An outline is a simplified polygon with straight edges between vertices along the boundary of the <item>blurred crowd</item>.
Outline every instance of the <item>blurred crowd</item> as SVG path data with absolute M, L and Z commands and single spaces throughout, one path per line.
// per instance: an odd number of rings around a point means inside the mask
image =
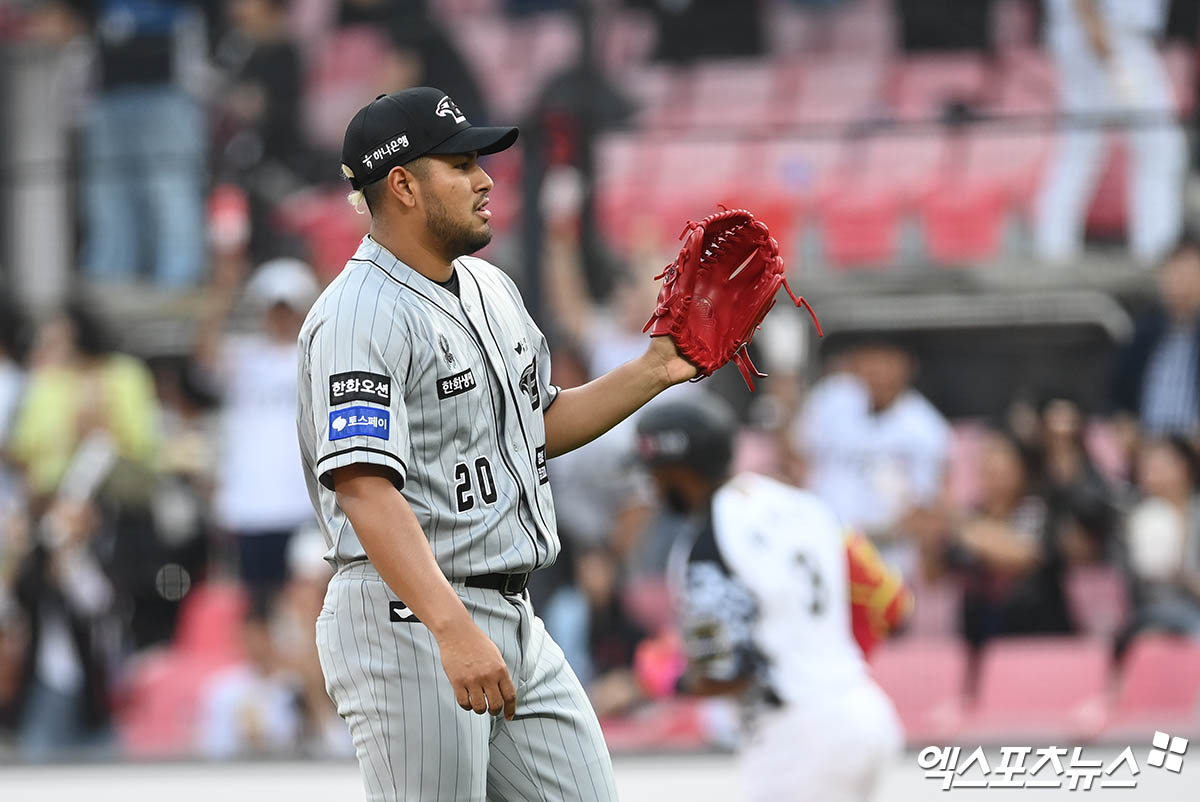
M 346 754 L 352 749 L 323 688 L 312 635 L 329 573 L 302 478 L 295 434 L 296 334 L 324 279 L 278 206 L 321 183 L 339 188 L 336 148 L 303 107 L 306 46 L 293 32 L 300 10 L 339 29 L 387 33 L 380 51 L 344 52 L 345 59 L 379 57 L 373 92 L 426 83 L 446 89 L 476 125 L 494 114 L 472 68 L 425 1 L 145 0 L 47 0 L 0 12 L 0 37 L 70 46 L 84 41 L 93 53 L 89 102 L 79 128 L 80 275 L 88 287 L 148 280 L 164 288 L 198 289 L 200 311 L 186 352 L 144 358 L 83 293 L 36 317 L 0 296 L 0 747 L 32 760 L 63 754 L 127 752 L 142 715 L 137 694 L 153 685 L 148 666 L 181 665 L 190 642 L 181 621 L 207 588 L 234 588 L 231 611 L 208 607 L 227 630 L 194 637 L 224 643 L 221 661 L 186 662 L 195 704 L 178 744 L 202 756 Z M 1183 128 L 1175 124 L 1155 127 L 1133 143 L 1131 258 L 1155 265 L 1156 303 L 1113 357 L 1112 384 L 1104 407 L 1086 408 L 1070 377 L 1011 400 L 999 421 L 949 421 L 913 385 L 921 369 L 918 348 L 887 331 L 832 336 L 811 363 L 799 327 L 780 308 L 757 343 L 771 376 L 750 400 L 735 373 L 670 392 L 724 394 L 743 417 L 736 464 L 811 488 L 833 504 L 846 526 L 865 533 L 917 591 L 918 614 L 908 634 L 961 635 L 973 648 L 1004 635 L 1094 633 L 1068 586 L 1079 570 L 1111 578 L 1120 611 L 1105 633 L 1118 651 L 1148 629 L 1200 638 L 1200 242 L 1185 233 Z M 683 524 L 670 499 L 656 499 L 633 461 L 633 422 L 550 464 L 564 554 L 530 587 L 535 603 L 604 717 L 631 713 L 647 701 L 635 667 L 640 647 L 671 626 L 664 575 L 669 547 Z M 604 258 L 599 280 L 582 213 L 590 202 L 571 170 L 550 170 L 540 210 L 545 246 L 513 268 L 540 262 L 556 385 L 574 387 L 640 354 L 663 256 L 655 242 Z M 736 3 L 641 1 L 659 27 L 658 59 L 762 54 L 764 31 Z M 1084 197 L 1095 176 L 1095 132 L 1078 131 L 1048 180 L 1038 242 L 1047 260 L 1071 258 L 1081 246 Z M 1129 19 L 1122 42 L 1104 42 L 1065 0 L 1046 0 L 1067 82 L 1091 68 L 1065 63 L 1124 48 L 1143 60 L 1128 79 L 1154 81 L 1154 20 Z M 1109 110 L 1125 101 L 1084 86 L 1063 100 L 1068 110 Z M 527 15 L 572 2 L 508 0 L 504 14 Z M 562 124 L 540 140 L 552 168 L 562 148 Z M 840 0 L 795 2 L 830 14 Z M 944 617 L 921 615 L 948 597 Z

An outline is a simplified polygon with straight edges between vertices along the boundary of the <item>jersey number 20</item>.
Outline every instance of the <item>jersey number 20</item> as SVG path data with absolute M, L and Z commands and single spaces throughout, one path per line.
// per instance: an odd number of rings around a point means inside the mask
M 481 502 L 489 505 L 495 502 L 498 496 L 492 468 L 487 458 L 482 456 L 474 460 L 473 468 L 466 463 L 457 463 L 454 472 L 456 484 L 456 501 L 457 511 L 461 513 L 472 509 L 476 502 L 476 489 Z

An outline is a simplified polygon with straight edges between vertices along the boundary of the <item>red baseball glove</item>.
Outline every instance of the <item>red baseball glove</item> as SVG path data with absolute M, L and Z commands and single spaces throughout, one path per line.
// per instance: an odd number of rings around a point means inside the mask
M 756 370 L 745 348 L 773 304 L 781 284 L 796 305 L 805 307 L 821 335 L 819 320 L 807 302 L 793 293 L 787 283 L 777 241 L 771 237 L 767 226 L 745 209 L 721 210 L 698 223 L 690 220 L 680 237 L 685 240 L 677 258 L 655 279 L 663 279 L 656 308 L 644 329 L 652 336 L 670 335 L 681 354 L 698 368 L 697 380 L 708 376 L 733 359 L 751 391 L 755 390 L 754 376 L 766 376 Z

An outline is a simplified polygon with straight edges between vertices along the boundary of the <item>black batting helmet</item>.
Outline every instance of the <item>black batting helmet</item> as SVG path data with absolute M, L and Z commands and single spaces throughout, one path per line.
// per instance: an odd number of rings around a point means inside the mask
M 726 474 L 732 460 L 736 421 L 731 409 L 721 400 L 707 393 L 703 393 L 681 399 L 654 404 L 644 410 L 637 421 L 637 442 L 638 454 L 642 462 L 651 467 L 661 465 L 683 465 L 712 480 L 721 480 Z

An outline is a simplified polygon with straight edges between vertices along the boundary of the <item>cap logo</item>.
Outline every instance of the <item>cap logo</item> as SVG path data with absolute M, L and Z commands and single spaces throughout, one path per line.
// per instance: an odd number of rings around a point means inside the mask
M 465 117 L 455 103 L 447 95 L 440 100 L 436 108 L 435 115 L 441 117 L 452 117 L 456 124 L 460 124 L 467 121 Z
M 687 453 L 689 446 L 689 438 L 687 432 L 676 430 L 667 430 L 654 434 L 648 433 L 641 436 L 638 441 L 638 449 L 643 458 L 679 458 Z
M 373 170 L 375 163 L 394 155 L 406 149 L 411 145 L 406 132 L 400 134 L 385 142 L 363 156 L 362 161 L 368 170 Z

